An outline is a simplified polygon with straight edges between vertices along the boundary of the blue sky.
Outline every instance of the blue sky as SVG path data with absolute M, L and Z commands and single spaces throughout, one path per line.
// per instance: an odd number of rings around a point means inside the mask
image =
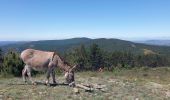
M 32 40 L 57 39 L 63 39 L 77 37 L 102 38 L 117 38 L 129 40 L 146 39 L 170 39 L 170 0 L 0 0 L 0 40 L 25 40 L 23 41 Z

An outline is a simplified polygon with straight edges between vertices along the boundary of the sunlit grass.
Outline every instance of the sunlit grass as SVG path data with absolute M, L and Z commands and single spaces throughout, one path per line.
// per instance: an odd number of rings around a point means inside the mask
M 36 86 L 28 84 L 24 84 L 24 83 L 21 78 L 1 78 L 0 81 L 0 95 L 1 93 L 3 95 L 3 99 L 20 99 L 29 100 L 27 99 L 36 100 L 48 100 L 46 99 L 53 100 L 81 100 L 79 99 L 86 100 L 106 100 L 110 99 L 111 100 L 115 99 L 120 100 L 124 99 L 128 100 L 132 100 L 137 99 L 142 100 L 146 99 L 151 100 L 166 99 L 170 99 L 170 68 L 166 67 L 158 68 L 148 68 L 144 67 L 142 68 L 137 68 L 126 70 L 128 69 L 123 69 L 115 70 L 111 72 L 89 72 L 91 71 L 83 72 L 77 72 L 75 75 L 76 83 L 97 84 L 102 84 L 106 85 L 106 92 L 96 91 L 89 93 L 91 92 L 86 92 L 82 89 L 80 89 L 80 94 L 76 94 L 73 92 L 73 88 L 65 86 L 59 86 L 51 87 L 43 85 L 36 85 Z M 45 75 L 39 75 L 34 77 L 34 80 L 40 81 L 44 81 L 45 77 Z M 60 82 L 64 81 L 64 77 L 61 75 L 57 75 L 57 80 Z

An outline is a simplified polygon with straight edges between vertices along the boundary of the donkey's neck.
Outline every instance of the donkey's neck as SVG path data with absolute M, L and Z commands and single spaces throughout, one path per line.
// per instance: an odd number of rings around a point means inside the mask
M 57 56 L 58 60 L 57 58 L 58 62 L 58 67 L 63 70 L 68 72 L 70 70 L 70 66 L 66 63 L 65 62 L 58 54 L 58 58 Z

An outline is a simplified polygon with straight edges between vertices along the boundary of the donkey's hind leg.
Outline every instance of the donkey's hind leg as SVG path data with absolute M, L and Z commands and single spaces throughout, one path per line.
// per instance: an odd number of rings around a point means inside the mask
M 27 69 L 26 71 L 26 66 L 25 64 L 23 71 L 22 69 L 22 74 L 23 80 L 26 84 L 26 77 Z
M 35 83 L 32 79 L 31 74 L 31 67 L 28 65 L 25 66 L 26 70 L 26 71 L 30 81 L 34 84 Z

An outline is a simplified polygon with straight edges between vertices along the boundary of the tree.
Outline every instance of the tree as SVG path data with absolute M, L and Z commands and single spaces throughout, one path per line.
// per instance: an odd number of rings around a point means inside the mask
M 121 52 L 117 51 L 115 53 L 114 51 L 111 55 L 111 62 L 112 66 L 116 67 L 120 64 L 122 63 L 123 54 Z
M 134 57 L 134 56 L 131 52 L 127 51 L 122 52 L 118 51 L 114 51 L 116 52 L 112 52 L 111 57 L 111 63 L 113 67 L 125 67 L 123 68 L 127 67 L 125 68 L 130 67 L 134 67 L 135 66 Z
M 72 64 L 78 64 L 77 70 L 81 70 L 81 71 L 87 68 L 84 67 L 87 65 L 87 60 L 88 56 L 87 58 L 87 53 L 84 45 L 83 44 L 81 45 L 80 46 L 75 48 L 71 50 L 69 51 L 71 52 L 67 52 L 65 55 L 65 57 L 67 60 L 68 61 Z
M 81 45 L 78 49 L 77 47 L 76 53 L 77 51 L 77 57 L 76 61 L 79 66 L 80 70 L 83 71 L 81 70 L 85 69 L 85 67 L 87 64 L 87 53 L 85 48 L 84 45 Z
M 111 54 L 112 53 L 105 51 L 102 53 L 103 63 L 104 61 L 104 67 L 109 71 L 113 70 L 112 69 L 112 65 L 111 61 L 112 63 Z
M 16 76 L 21 76 L 22 71 L 23 67 L 23 63 L 20 58 L 19 55 L 19 53 L 15 52 L 17 51 L 11 50 L 7 52 L 8 53 L 4 55 L 3 68 L 2 69 L 4 74 L 6 75 L 10 74 Z
M 101 49 L 99 47 L 97 44 L 92 44 L 94 45 L 91 45 L 90 49 L 89 62 L 92 67 L 93 72 L 94 71 L 100 68 L 101 67 L 103 67 L 104 63 Z
M 170 65 L 169 64 L 167 57 L 163 56 L 164 55 L 154 54 L 149 54 L 147 55 L 138 55 L 136 58 L 136 66 L 140 66 L 140 67 L 144 66 L 151 67 L 166 66 Z
M 122 60 L 124 61 L 122 61 L 123 65 L 123 67 L 134 67 L 134 55 L 129 51 L 125 51 L 123 52 L 123 56 Z

